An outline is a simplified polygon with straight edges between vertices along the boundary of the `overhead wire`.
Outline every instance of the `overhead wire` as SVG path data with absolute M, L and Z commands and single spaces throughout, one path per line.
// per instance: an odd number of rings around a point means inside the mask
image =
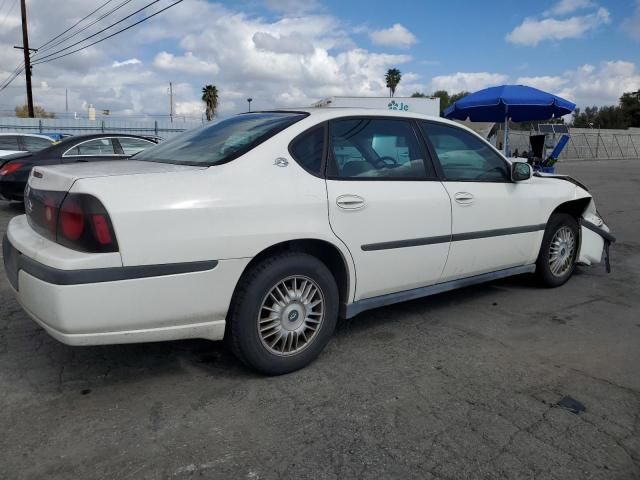
M 60 55 L 53 56 L 67 49 L 66 48 L 42 58 L 36 60 L 33 64 L 34 65 L 45 63 L 76 53 L 113 37 L 138 25 L 160 14 L 178 4 L 183 2 L 185 0 L 178 0 L 152 14 L 147 16 L 136 22 L 109 35 L 82 47 Z M 155 3 L 160 0 L 156 0 L 151 3 Z
M 38 46 L 38 50 L 42 49 L 51 43 L 67 33 L 83 22 L 92 15 L 100 10 L 110 3 L 115 0 L 108 0 L 102 4 L 84 17 L 62 32 L 55 36 L 50 39 L 39 47 Z
M 100 16 L 81 28 L 81 29 L 55 41 L 52 40 L 46 43 L 42 46 L 38 48 L 39 53 L 45 52 L 50 50 L 58 46 L 75 37 L 93 26 L 97 23 L 109 16 L 132 1 L 133 0 L 125 0 L 110 10 L 100 15 Z M 108 3 L 113 0 L 109 0 Z M 105 3 L 103 6 L 107 4 Z
M 34 58 L 34 62 L 43 60 L 54 56 L 73 47 L 85 42 L 90 39 L 95 37 L 100 34 L 125 21 L 140 12 L 162 0 L 153 0 L 153 1 L 124 17 L 112 24 L 74 43 L 42 57 Z

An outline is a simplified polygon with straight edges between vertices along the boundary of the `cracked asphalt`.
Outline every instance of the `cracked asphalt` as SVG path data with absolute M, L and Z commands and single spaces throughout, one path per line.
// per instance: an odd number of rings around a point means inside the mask
M 332 343 L 314 364 L 302 371 L 276 378 L 263 378 L 241 366 L 220 343 L 196 341 L 97 347 L 68 347 L 50 338 L 20 310 L 2 273 L 0 283 L 0 479 L 185 479 L 189 478 L 304 479 L 380 478 L 457 479 L 640 479 L 640 241 L 640 211 L 637 207 L 640 160 L 561 163 L 559 170 L 575 176 L 591 188 L 599 208 L 619 240 L 612 250 L 612 273 L 607 276 L 603 267 L 581 268 L 567 285 L 553 290 L 536 289 L 528 277 L 513 278 L 364 313 L 341 324 Z M 555 405 L 566 394 L 582 403 L 587 410 L 577 415 Z M 17 206 L 0 202 L 0 233 L 12 216 L 22 213 Z

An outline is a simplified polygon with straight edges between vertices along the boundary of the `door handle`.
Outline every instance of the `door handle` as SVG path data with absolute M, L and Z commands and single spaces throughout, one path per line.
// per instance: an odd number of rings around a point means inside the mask
M 462 205 L 468 205 L 472 204 L 474 200 L 474 196 L 470 193 L 466 192 L 459 192 L 455 193 L 454 198 L 456 202 Z
M 336 202 L 338 207 L 344 210 L 357 210 L 363 208 L 365 205 L 365 199 L 357 195 L 352 195 L 348 194 L 337 197 Z

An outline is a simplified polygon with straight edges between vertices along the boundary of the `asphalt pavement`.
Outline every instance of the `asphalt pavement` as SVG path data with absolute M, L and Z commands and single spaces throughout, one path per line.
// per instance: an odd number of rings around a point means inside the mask
M 25 315 L 13 297 L 4 274 L 0 273 L 0 478 L 9 480 L 30 479 L 353 479 L 640 479 L 640 207 L 640 160 L 561 163 L 558 170 L 571 174 L 591 188 L 599 209 L 619 240 L 612 248 L 612 273 L 607 275 L 603 266 L 580 268 L 567 285 L 556 289 L 538 289 L 528 277 L 513 278 L 367 312 L 341 323 L 332 342 L 316 362 L 302 371 L 276 378 L 265 378 L 245 368 L 219 343 L 196 341 L 93 347 L 69 347 L 55 341 Z M 12 216 L 22 213 L 19 206 L 0 202 L 0 234 Z M 578 403 L 559 406 L 564 396 Z

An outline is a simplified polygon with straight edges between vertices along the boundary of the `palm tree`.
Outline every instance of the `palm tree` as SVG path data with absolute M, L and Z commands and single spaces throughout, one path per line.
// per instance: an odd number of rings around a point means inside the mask
M 390 97 L 394 96 L 397 85 L 400 83 L 402 75 L 399 69 L 393 68 L 388 70 L 385 76 L 386 84 L 389 89 L 390 93 Z
M 202 88 L 202 100 L 206 106 L 206 116 L 208 121 L 211 121 L 213 119 L 218 103 L 218 91 L 216 86 L 209 84 Z

